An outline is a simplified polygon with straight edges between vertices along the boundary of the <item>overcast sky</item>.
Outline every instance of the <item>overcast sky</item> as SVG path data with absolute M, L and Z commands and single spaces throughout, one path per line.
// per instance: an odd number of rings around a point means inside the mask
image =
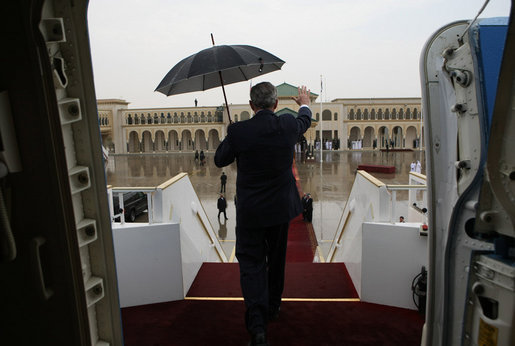
M 243 44 L 257 46 L 279 57 L 286 62 L 282 69 L 252 80 L 253 85 L 266 79 L 276 85 L 286 82 L 296 86 L 304 84 L 314 92 L 320 94 L 320 75 L 324 81 L 323 101 L 339 98 L 420 97 L 419 58 L 426 40 L 439 28 L 453 21 L 474 18 L 485 0 L 251 0 L 90 0 L 88 19 L 97 98 L 120 98 L 130 102 L 130 108 L 193 106 L 196 97 L 200 106 L 218 106 L 224 102 L 221 88 L 169 97 L 154 91 L 165 74 L 180 60 L 212 45 L 210 36 L 212 32 L 217 45 Z M 228 102 L 236 104 L 248 102 L 249 81 L 226 86 Z M 509 16 L 510 0 L 491 0 L 481 17 Z

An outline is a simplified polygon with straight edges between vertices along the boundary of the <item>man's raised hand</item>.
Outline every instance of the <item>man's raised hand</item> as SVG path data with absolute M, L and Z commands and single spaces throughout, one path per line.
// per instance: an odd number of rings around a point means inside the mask
M 306 86 L 302 86 L 298 88 L 298 96 L 296 97 L 292 97 L 292 98 L 299 106 L 301 105 L 305 105 L 309 106 L 310 104 L 310 99 L 309 94 L 310 96 L 310 90 L 307 90 Z

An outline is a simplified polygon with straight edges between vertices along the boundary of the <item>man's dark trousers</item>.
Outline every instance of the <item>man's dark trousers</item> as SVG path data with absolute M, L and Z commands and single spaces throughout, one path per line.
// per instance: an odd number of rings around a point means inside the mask
M 277 310 L 281 303 L 281 298 L 284 287 L 284 278 L 288 229 L 289 223 L 261 228 L 254 228 L 236 227 L 236 256 L 238 260 L 240 269 L 240 282 L 247 309 L 245 318 L 247 329 L 253 333 L 265 331 L 268 321 L 269 311 Z M 268 285 L 268 290 L 264 289 Z

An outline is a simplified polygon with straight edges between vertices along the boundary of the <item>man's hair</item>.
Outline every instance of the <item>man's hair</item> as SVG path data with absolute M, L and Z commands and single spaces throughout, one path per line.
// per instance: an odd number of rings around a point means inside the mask
M 250 97 L 252 102 L 257 108 L 262 109 L 268 109 L 274 106 L 277 99 L 277 90 L 274 85 L 268 82 L 262 82 L 252 87 L 250 93 Z

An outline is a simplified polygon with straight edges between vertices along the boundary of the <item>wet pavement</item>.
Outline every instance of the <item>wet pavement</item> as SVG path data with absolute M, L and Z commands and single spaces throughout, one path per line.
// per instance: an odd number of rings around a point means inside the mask
M 235 215 L 234 198 L 236 191 L 236 162 L 224 168 L 216 167 L 213 160 L 214 153 L 207 153 L 205 165 L 195 161 L 193 153 L 169 153 L 165 154 L 148 154 L 110 155 L 107 170 L 107 183 L 115 187 L 147 187 L 156 186 L 168 180 L 180 172 L 187 172 L 212 225 L 217 232 L 227 257 L 231 256 L 235 242 Z M 423 174 L 425 174 L 425 160 L 423 152 L 417 151 L 382 152 L 378 151 L 349 151 L 331 151 L 323 152 L 323 159 L 321 163 L 318 151 L 314 161 L 307 161 L 299 155 L 296 159 L 296 165 L 299 175 L 302 191 L 311 193 L 314 202 L 313 227 L 321 248 L 325 252 L 333 238 L 346 202 L 351 190 L 358 164 L 369 164 L 395 166 L 397 172 L 392 174 L 378 173 L 370 173 L 387 184 L 407 184 L 409 179 L 410 163 L 417 160 L 421 161 Z M 220 177 L 223 171 L 227 174 L 226 197 L 228 204 L 227 212 L 228 220 L 223 223 L 223 213 L 219 221 L 216 204 L 220 191 Z M 405 195 L 399 194 L 398 199 L 407 199 L 407 191 Z

